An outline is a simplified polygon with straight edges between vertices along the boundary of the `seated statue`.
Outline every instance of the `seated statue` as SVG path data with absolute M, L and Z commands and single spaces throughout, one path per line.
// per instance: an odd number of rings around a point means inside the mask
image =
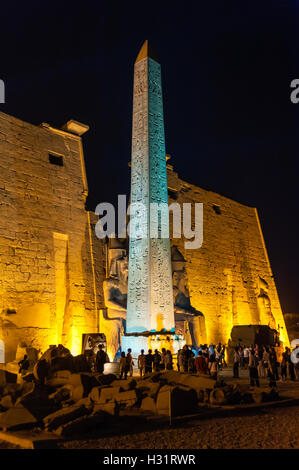
M 107 353 L 111 360 L 113 360 L 120 347 L 120 338 L 124 331 L 126 316 L 127 292 L 128 268 L 128 260 L 126 250 L 118 239 L 110 239 L 110 243 L 108 255 L 108 277 L 104 280 L 103 285 L 104 298 L 106 310 L 101 312 L 100 325 L 100 332 L 106 334 L 107 344 Z
M 177 248 L 178 247 L 173 246 L 171 251 L 172 255 L 173 281 L 174 311 L 175 314 L 176 330 L 179 334 L 184 334 L 187 344 L 197 346 L 206 342 L 206 332 L 204 315 L 191 306 L 190 297 L 187 281 L 187 274 L 185 268 L 185 260 Z

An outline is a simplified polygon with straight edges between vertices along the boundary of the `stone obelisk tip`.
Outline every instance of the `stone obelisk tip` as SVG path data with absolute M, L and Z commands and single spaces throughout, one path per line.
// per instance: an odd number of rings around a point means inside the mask
M 143 44 L 140 50 L 136 60 L 135 63 L 137 63 L 142 60 L 146 58 L 151 58 L 151 59 L 156 61 L 156 62 L 160 63 L 160 61 L 157 55 L 150 45 L 148 40 L 146 40 Z

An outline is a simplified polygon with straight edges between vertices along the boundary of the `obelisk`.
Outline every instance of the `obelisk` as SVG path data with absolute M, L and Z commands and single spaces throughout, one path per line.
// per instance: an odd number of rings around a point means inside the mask
M 143 237 L 129 237 L 129 266 L 126 328 L 126 334 L 148 332 L 154 334 L 161 331 L 174 332 L 175 325 L 173 303 L 173 291 L 169 234 L 163 239 L 163 227 L 169 227 L 169 220 L 168 209 L 162 216 L 157 216 L 157 212 L 151 210 L 151 204 L 168 204 L 168 195 L 166 161 L 161 74 L 161 67 L 159 62 L 151 49 L 146 40 L 137 57 L 134 68 L 133 118 L 132 139 L 131 182 L 131 204 L 142 204 L 146 209 L 147 219 L 144 225 Z M 138 225 L 138 214 L 133 213 L 129 221 Z M 158 227 L 158 238 L 152 236 L 151 229 L 154 225 Z M 122 349 L 129 344 L 126 340 L 122 340 Z M 135 343 L 141 345 L 142 341 Z

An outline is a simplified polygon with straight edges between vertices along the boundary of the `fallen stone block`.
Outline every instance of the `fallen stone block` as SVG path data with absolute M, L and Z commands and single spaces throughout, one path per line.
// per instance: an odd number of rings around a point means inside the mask
M 10 395 L 12 399 L 13 403 L 15 403 L 19 396 L 20 397 L 23 393 L 23 388 L 20 384 L 16 383 L 8 383 L 2 390 L 2 396 Z
M 0 386 L 5 386 L 6 384 L 13 383 L 17 383 L 17 374 L 12 373 L 2 369 L 0 369 Z
M 165 414 L 169 415 L 171 406 L 171 416 L 177 416 L 193 413 L 197 411 L 197 396 L 196 392 L 192 389 L 185 389 L 178 386 L 173 387 L 167 386 L 163 386 L 160 390 L 157 397 L 156 405 L 157 413 L 160 414 Z
M 69 383 L 75 387 L 78 386 L 82 386 L 84 391 L 83 392 L 83 397 L 85 397 L 89 394 L 93 387 L 99 386 L 98 380 L 91 374 L 89 373 L 72 373 L 70 377 Z
M 11 395 L 5 395 L 0 401 L 0 405 L 5 408 L 9 408 L 13 407 L 13 403 Z
M 60 405 L 55 402 L 55 400 L 49 398 L 49 396 L 53 391 L 53 387 L 49 387 L 45 385 L 35 384 L 34 389 L 18 398 L 16 402 L 16 406 L 20 404 L 30 412 L 38 421 L 42 419 L 46 416 L 60 408 Z
M 73 386 L 69 384 L 68 384 L 61 387 L 56 391 L 53 393 L 49 395 L 49 399 L 53 399 L 54 400 L 58 403 L 61 403 L 68 400 L 72 397 L 73 391 Z
M 70 383 L 71 375 L 72 375 L 70 371 L 68 370 L 58 370 L 53 373 L 50 378 L 46 380 L 46 382 L 47 384 L 55 387 L 58 386 L 65 385 Z
M 161 373 L 156 374 L 150 379 L 154 382 L 159 382 L 173 386 L 183 386 L 187 387 L 196 391 L 198 402 L 202 397 L 201 391 L 205 391 L 207 389 L 213 389 L 217 382 L 208 375 L 195 375 L 182 373 L 175 371 L 168 371 Z
M 89 416 L 83 416 L 61 426 L 57 429 L 53 431 L 57 435 L 65 437 L 71 437 L 78 436 L 82 437 L 82 434 L 95 429 L 102 425 L 106 427 L 109 422 L 109 415 L 105 412 L 99 412 Z
M 85 392 L 84 388 L 82 384 L 76 386 L 72 386 L 73 390 L 72 391 L 71 398 L 75 401 L 77 401 L 83 398 L 85 394 L 84 392 Z
M 87 407 L 93 406 L 91 405 L 93 404 L 89 396 L 87 397 L 85 397 L 77 401 L 76 400 L 76 405 L 78 406 L 83 405 Z
M 89 408 L 83 405 L 79 406 L 75 404 L 73 405 L 59 410 L 47 416 L 43 420 L 44 424 L 47 430 L 51 431 L 56 429 L 76 419 L 89 414 L 92 412 L 92 407 Z
M 253 402 L 258 404 L 261 403 L 269 401 L 273 401 L 277 400 L 279 396 L 277 390 L 276 390 L 272 388 L 261 388 L 257 387 L 250 391 L 252 398 Z
M 50 368 L 50 366 L 46 359 L 41 359 L 34 365 L 33 372 L 34 378 L 38 381 L 42 383 L 44 383 L 47 378 L 49 374 Z
M 24 382 L 33 382 L 35 379 L 33 372 L 31 372 L 26 374 L 22 376 L 21 377 L 21 381 Z
M 93 387 L 92 391 L 90 392 L 89 396 L 93 402 L 103 404 L 109 401 L 114 400 L 115 395 L 119 393 L 121 389 L 119 386 L 115 387 L 108 387 L 106 386 L 102 387 L 98 386 L 100 387 Z
M 115 400 L 112 400 L 108 402 L 103 404 L 95 403 L 93 406 L 93 413 L 91 414 L 95 414 L 99 412 L 104 412 L 112 416 L 118 416 L 119 414 L 119 410 L 120 408 L 118 404 Z
M 157 413 L 157 409 L 155 400 L 151 397 L 146 397 L 142 400 L 140 408 L 143 410 L 149 411 L 155 414 Z
M 120 380 L 120 386 L 123 391 L 127 391 L 135 389 L 137 384 L 136 380 L 132 378 L 130 378 L 126 380 Z
M 97 381 L 97 385 L 109 385 L 116 380 L 116 376 L 112 374 L 106 374 L 108 375 L 101 374 L 97 374 L 93 377 L 95 377 Z
M 73 370 L 73 356 L 69 354 L 69 355 L 64 356 L 60 357 L 55 357 L 51 359 L 51 362 L 50 369 L 51 375 L 54 371 L 63 370 L 67 370 L 72 372 Z
M 99 403 L 100 401 L 101 394 L 101 390 L 102 390 L 100 386 L 96 387 L 93 387 L 91 391 L 88 396 L 94 403 Z
M 224 390 L 220 388 L 215 388 L 217 389 L 212 390 L 210 394 L 210 403 L 216 405 L 224 405 L 228 403 L 228 401 Z
M 144 395 L 145 394 L 153 398 L 156 398 L 159 391 L 162 385 L 160 382 L 142 381 L 141 381 L 137 384 L 136 388 L 140 393 Z
M 20 429 L 31 428 L 35 426 L 38 420 L 24 407 L 20 404 L 21 405 L 15 406 L 0 414 L 0 428 L 3 430 L 15 430 Z
M 116 394 L 115 394 L 114 398 L 121 407 L 130 407 L 134 406 L 137 402 L 137 395 L 135 390 L 129 390 L 127 391 L 120 392 Z
M 90 366 L 85 355 L 81 355 L 83 354 L 77 356 L 73 356 L 72 359 L 72 372 L 75 373 L 85 372 L 90 373 L 91 371 Z

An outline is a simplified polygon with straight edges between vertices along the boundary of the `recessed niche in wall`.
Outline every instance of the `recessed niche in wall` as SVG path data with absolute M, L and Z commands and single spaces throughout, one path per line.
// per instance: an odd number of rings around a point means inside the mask
M 178 194 L 177 191 L 173 190 L 172 190 L 168 188 L 168 194 L 170 198 L 176 200 L 178 198 Z
M 57 155 L 49 153 L 49 162 L 54 165 L 61 166 L 63 166 L 63 156 L 59 155 Z
M 220 206 L 216 205 L 214 205 L 212 206 L 216 214 L 220 215 L 221 213 L 221 211 Z
M 6 314 L 9 315 L 16 314 L 17 313 L 15 309 L 7 308 L 6 310 Z

